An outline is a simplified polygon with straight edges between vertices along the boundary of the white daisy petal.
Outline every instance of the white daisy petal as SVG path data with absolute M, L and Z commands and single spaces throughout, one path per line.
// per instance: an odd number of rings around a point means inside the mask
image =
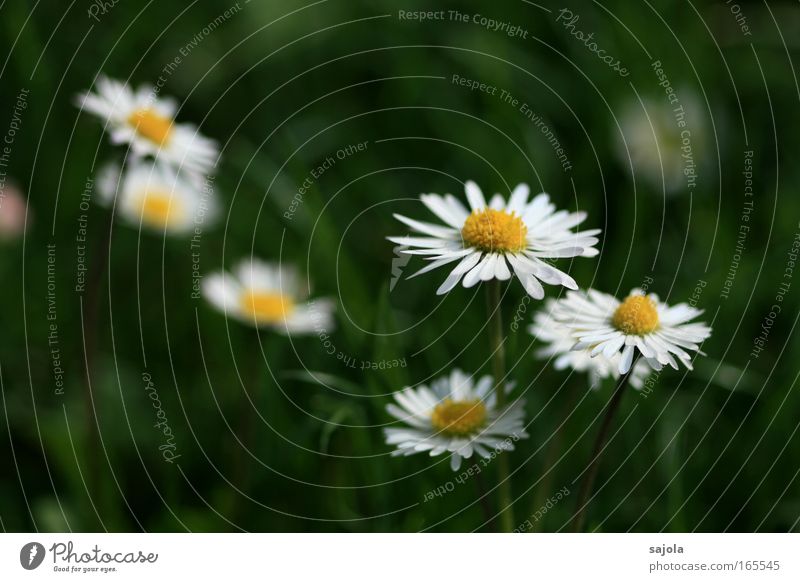
M 505 201 L 503 197 L 497 192 L 491 199 L 489 203 L 489 207 L 494 210 L 504 210 L 505 206 Z
M 462 260 L 448 276 L 442 284 L 437 290 L 437 295 L 441 295 L 447 293 L 456 286 L 466 272 L 473 268 L 481 259 L 481 253 L 476 252 L 462 259 Z
M 544 297 L 544 290 L 542 286 L 536 277 L 532 275 L 527 275 L 523 281 L 523 285 L 526 291 L 529 295 L 535 299 L 539 300 Z
M 487 206 L 482 192 L 479 186 L 474 181 L 467 181 L 465 184 L 465 192 L 472 211 L 478 211 L 482 210 Z
M 432 261 L 430 264 L 414 273 L 407 278 L 411 279 L 425 273 L 460 259 L 463 257 L 460 255 L 448 255 L 448 256 Z
M 526 205 L 530 190 L 527 184 L 519 183 L 512 192 L 509 202 L 506 208 L 509 212 L 514 212 L 521 215 Z
M 424 194 L 420 196 L 421 201 L 439 218 L 452 227 L 459 230 L 463 225 L 466 216 L 462 217 L 459 213 L 455 212 L 451 206 L 441 197 L 435 194 Z
M 413 246 L 425 248 L 438 248 L 442 249 L 451 247 L 451 241 L 437 238 L 402 236 L 404 237 L 387 237 L 387 240 L 399 245 L 406 246 Z
M 470 288 L 479 282 L 481 273 L 486 265 L 490 260 L 493 255 L 486 254 L 480 263 L 467 273 L 464 277 L 462 284 L 465 288 Z
M 632 362 L 634 354 L 634 345 L 627 345 L 623 350 L 621 360 L 620 358 L 619 366 L 618 370 L 620 374 L 626 374 L 630 369 Z
M 461 227 L 470 214 L 470 213 L 463 203 L 451 194 L 446 194 L 444 197 L 445 201 L 454 215 L 458 216 Z
M 495 277 L 495 272 L 497 263 L 502 260 L 499 255 L 495 254 L 491 254 L 487 256 L 487 259 L 481 264 L 483 265 L 480 274 L 480 279 L 483 281 L 489 281 Z
M 511 273 L 504 257 L 500 255 L 495 265 L 495 271 L 494 276 L 499 280 L 507 280 L 511 278 Z
M 439 238 L 446 238 L 450 239 L 458 237 L 458 231 L 453 229 L 439 226 L 429 223 L 414 220 L 398 214 L 392 215 L 397 219 L 418 232 Z
M 437 289 L 436 294 L 441 295 L 445 294 L 451 291 L 456 286 L 463 276 L 462 273 L 458 272 L 455 270 L 450 273 L 443 283 Z

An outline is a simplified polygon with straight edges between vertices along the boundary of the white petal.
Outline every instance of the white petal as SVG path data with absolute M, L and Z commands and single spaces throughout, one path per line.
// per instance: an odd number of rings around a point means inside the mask
M 520 183 L 515 188 L 512 193 L 506 208 L 507 212 L 515 212 L 519 215 L 522 215 L 524 209 L 530 192 L 528 185 L 524 183 Z
M 528 294 L 535 299 L 539 300 L 544 297 L 544 289 L 535 276 L 531 275 L 527 275 L 522 281 L 525 289 Z
M 437 290 L 437 295 L 441 295 L 447 293 L 456 286 L 465 272 L 466 272 L 477 264 L 481 257 L 481 252 L 475 252 L 475 253 L 464 258 L 448 276 L 442 284 Z
M 451 207 L 443 198 L 435 194 L 423 194 L 420 198 L 427 208 L 448 225 L 459 230 L 463 225 L 464 221 Z
M 486 203 L 482 191 L 476 183 L 472 181 L 467 181 L 465 184 L 465 190 L 470 206 L 473 211 L 478 210 L 482 210 L 486 207 Z
M 481 281 L 488 281 L 494 278 L 496 266 L 498 260 L 502 260 L 499 255 L 495 254 L 488 254 L 487 259 L 483 263 L 483 267 L 481 268 L 480 277 Z
M 433 270 L 440 267 L 455 261 L 461 259 L 461 255 L 449 256 L 443 257 L 433 261 L 428 265 L 408 277 L 410 279 Z
M 403 236 L 399 237 L 386 237 L 389 241 L 399 245 L 412 247 L 431 248 L 446 248 L 452 245 L 452 240 L 437 238 Z
M 635 349 L 635 345 L 627 345 L 623 351 L 622 356 L 620 360 L 618 370 L 620 374 L 626 374 L 630 369 Z
M 603 350 L 603 356 L 607 358 L 611 358 L 613 354 L 617 353 L 624 343 L 625 339 L 623 335 L 621 335 L 618 337 L 610 340 L 606 342 L 605 348 Z
M 481 273 L 484 267 L 489 260 L 492 255 L 487 254 L 480 263 L 466 274 L 462 282 L 462 283 L 465 288 L 469 288 L 473 286 L 479 282 Z
M 458 273 L 451 272 L 445 280 L 436 291 L 436 295 L 442 295 L 447 293 L 453 289 L 457 285 L 460 280 L 462 275 Z
M 495 210 L 501 211 L 505 209 L 505 201 L 503 197 L 497 192 L 490 200 L 489 207 Z
M 499 280 L 507 280 L 511 278 L 511 273 L 506 262 L 505 256 L 501 255 L 499 259 L 495 265 L 495 277 Z
M 439 238 L 444 238 L 453 239 L 458 235 L 458 231 L 454 229 L 440 226 L 425 222 L 417 221 L 399 214 L 392 214 L 395 218 L 418 232 Z

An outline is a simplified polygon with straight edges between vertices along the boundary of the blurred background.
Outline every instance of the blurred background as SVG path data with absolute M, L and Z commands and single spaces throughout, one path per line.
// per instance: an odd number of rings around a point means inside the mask
M 499 3 L 343 0 L 71 3 L 48 1 L 0 4 L 0 156 L 0 263 L 3 332 L 0 336 L 0 520 L 6 531 L 493 531 L 477 502 L 481 485 L 494 512 L 494 467 L 428 502 L 425 495 L 454 481 L 446 457 L 391 458 L 381 432 L 391 392 L 438 377 L 456 366 L 475 374 L 490 374 L 483 290 L 457 288 L 444 298 L 434 295 L 444 271 L 406 280 L 423 262 L 401 258 L 385 237 L 407 232 L 391 213 L 434 221 L 417 199 L 422 192 L 462 194 L 465 179 L 506 195 L 520 181 L 549 193 L 559 207 L 589 212 L 586 228 L 603 228 L 600 256 L 557 263 L 581 284 L 621 296 L 643 283 L 670 303 L 693 301 L 715 330 L 693 372 L 668 370 L 626 396 L 599 474 L 587 526 L 598 531 L 798 531 L 800 459 L 797 310 L 800 272 L 793 271 L 800 228 L 797 52 L 800 8 L 796 2 L 589 2 L 552 6 L 517 0 Z M 155 84 L 180 102 L 179 121 L 192 122 L 221 145 L 222 157 L 214 175 L 215 195 L 223 210 L 217 225 L 205 225 L 199 250 L 187 238 L 165 237 L 126 226 L 95 201 L 92 183 L 103 163 L 126 152 L 110 144 L 99 122 L 73 105 L 76 94 L 91 88 L 100 72 L 137 86 Z M 524 301 L 522 285 L 512 281 L 503 296 L 510 374 L 527 403 L 529 437 L 509 456 L 517 520 L 523 523 L 563 487 L 573 493 L 533 523 L 537 531 L 558 531 L 572 516 L 577 485 L 612 384 L 589 389 L 586 377 L 557 371 L 534 355 L 537 346 L 525 329 L 539 304 Z M 243 327 L 192 296 L 195 268 L 205 275 L 250 255 L 297 264 L 316 296 L 336 298 L 337 328 L 318 335 L 287 337 Z M 312 182 L 287 219 L 296 192 L 327 157 L 364 141 Z M 415 20 L 403 14 L 421 10 L 443 11 L 441 19 Z M 167 445 L 159 420 L 167 419 L 172 437 Z M 362 363 L 402 361 L 386 370 Z M 472 90 L 460 78 L 487 85 Z M 75 290 L 84 274 L 88 290 Z

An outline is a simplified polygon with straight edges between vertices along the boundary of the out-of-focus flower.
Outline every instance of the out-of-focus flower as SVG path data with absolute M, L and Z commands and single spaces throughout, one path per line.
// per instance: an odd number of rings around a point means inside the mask
M 559 310 L 559 303 L 555 300 L 548 300 L 545 309 L 534 315 L 534 323 L 527 329 L 538 340 L 547 344 L 535 352 L 537 357 L 548 360 L 554 358 L 554 368 L 558 370 L 569 368 L 588 375 L 589 386 L 594 389 L 599 388 L 603 380 L 610 377 L 615 379 L 619 378 L 620 353 L 613 353 L 609 359 L 601 353 L 592 357 L 588 350 L 573 350 L 576 340 L 571 329 L 554 317 L 553 312 Z M 652 370 L 645 361 L 638 361 L 631 374 L 630 385 L 639 390 Z
M 688 89 L 680 89 L 674 94 L 679 96 L 679 101 L 671 103 L 664 98 L 653 99 L 649 98 L 635 99 L 624 105 L 619 116 L 620 131 L 614 127 L 615 149 L 618 157 L 627 170 L 632 165 L 634 174 L 637 178 L 641 177 L 655 188 L 662 190 L 669 194 L 677 193 L 696 180 L 708 141 L 705 118 L 700 100 L 694 92 Z
M 648 364 L 655 370 L 660 370 L 666 364 L 678 370 L 677 360 L 692 370 L 691 357 L 687 351 L 699 351 L 699 344 L 710 336 L 712 329 L 702 323 L 687 323 L 703 312 L 683 302 L 670 307 L 654 294 L 645 295 L 641 289 L 634 289 L 622 303 L 613 296 L 590 289 L 587 293 L 569 292 L 565 298 L 558 301 L 558 309 L 553 312 L 558 321 L 571 329 L 576 342 L 574 350 L 588 350 L 593 358 L 601 354 L 607 358 L 612 358 L 617 353 L 621 353 L 618 368 L 619 374 L 625 374 L 630 370 L 635 351 L 640 352 Z
M 116 196 L 116 212 L 121 219 L 133 226 L 138 226 L 169 235 L 181 235 L 192 231 L 199 226 L 209 226 L 219 214 L 211 186 L 208 182 L 201 188 L 193 181 L 188 180 L 168 166 L 146 162 L 129 163 L 120 176 L 120 166 L 108 165 L 98 172 L 97 189 L 100 202 L 107 205 L 111 204 Z
M 484 376 L 475 384 L 472 377 L 455 368 L 450 375 L 435 380 L 429 389 L 425 384 L 415 388 L 407 387 L 393 395 L 396 403 L 387 405 L 388 414 L 409 426 L 384 429 L 387 444 L 398 446 L 392 455 L 409 455 L 428 450 L 431 457 L 450 452 L 450 467 L 455 471 L 460 467 L 462 458 L 469 458 L 475 453 L 484 458 L 492 457 L 492 451 L 510 451 L 514 449 L 514 442 L 528 436 L 524 429 L 524 400 L 518 400 L 503 409 L 498 409 L 491 376 Z M 510 391 L 512 385 L 506 385 L 505 390 Z
M 27 202 L 19 188 L 10 182 L 5 182 L 0 189 L 0 239 L 11 240 L 16 239 L 24 233 L 26 224 L 26 214 L 29 225 L 31 217 L 27 208 Z
M 202 292 L 210 303 L 227 315 L 254 326 L 270 328 L 286 334 L 298 334 L 313 333 L 319 330 L 330 331 L 334 326 L 333 318 L 334 302 L 328 299 L 307 300 L 296 269 L 289 266 L 265 262 L 252 258 L 241 260 L 231 273 L 223 272 L 212 274 L 203 280 Z
M 422 222 L 399 215 L 394 216 L 415 231 L 427 236 L 387 237 L 393 242 L 410 248 L 402 253 L 425 256 L 431 263 L 410 277 L 456 262 L 456 266 L 438 289 L 437 294 L 447 293 L 461 281 L 464 287 L 469 288 L 482 281 L 511 279 L 512 272 L 519 278 L 528 294 L 537 300 L 544 297 L 543 283 L 577 289 L 577 284 L 570 276 L 547 263 L 544 259 L 597 255 L 598 230 L 575 232 L 570 230 L 587 219 L 585 212 L 556 211 L 547 194 L 541 193 L 528 202 L 529 186 L 520 183 L 514 190 L 508 202 L 499 194 L 494 195 L 488 205 L 480 188 L 473 181 L 467 181 L 465 188 L 471 212 L 453 195 L 422 194 L 421 200 L 446 226 Z
M 102 119 L 113 144 L 129 143 L 134 156 L 152 156 L 160 161 L 169 163 L 183 170 L 202 175 L 208 173 L 214 166 L 219 151 L 216 143 L 200 134 L 195 126 L 173 121 L 178 106 L 172 98 L 159 98 L 153 88 L 144 86 L 135 91 L 126 84 L 101 76 L 96 83 L 97 93 L 87 92 L 78 96 L 76 103 L 81 108 L 94 114 Z

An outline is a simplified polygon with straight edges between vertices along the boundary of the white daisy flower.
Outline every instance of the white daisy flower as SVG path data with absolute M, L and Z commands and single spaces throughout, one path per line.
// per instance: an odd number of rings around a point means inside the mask
M 116 212 L 119 217 L 133 226 L 141 226 L 161 233 L 178 235 L 192 232 L 195 228 L 210 225 L 219 213 L 210 184 L 205 184 L 202 189 L 167 166 L 145 162 L 134 162 L 121 175 L 119 165 L 105 165 L 98 174 L 97 189 L 101 204 L 110 205 L 116 196 Z
M 410 248 L 402 253 L 425 256 L 431 263 L 410 277 L 456 262 L 456 266 L 438 289 L 437 294 L 447 293 L 461 281 L 466 289 L 482 281 L 510 279 L 513 271 L 533 298 L 540 299 L 544 297 L 543 283 L 577 289 L 577 285 L 571 277 L 547 263 L 547 259 L 581 256 L 590 257 L 599 254 L 595 246 L 600 229 L 575 232 L 570 230 L 585 220 L 586 212 L 557 211 L 546 193 L 541 193 L 528 202 L 529 188 L 526 184 L 518 184 L 507 203 L 499 193 L 494 195 L 488 205 L 480 188 L 473 181 L 467 181 L 465 189 L 471 212 L 453 195 L 422 194 L 421 200 L 446 226 L 417 221 L 400 215 L 394 216 L 415 231 L 427 236 L 387 237 L 390 241 Z
M 634 289 L 622 303 L 613 296 L 590 289 L 587 293 L 569 292 L 565 298 L 558 301 L 558 308 L 553 315 L 571 330 L 577 342 L 572 349 L 581 350 L 588 349 L 591 356 L 596 357 L 601 354 L 610 359 L 616 352 L 621 354 L 618 366 L 619 374 L 626 374 L 629 370 L 637 350 L 654 370 L 660 370 L 666 363 L 678 370 L 677 360 L 682 362 L 688 369 L 692 369 L 690 351 L 699 351 L 699 346 L 711 333 L 711 328 L 702 323 L 687 323 L 704 312 L 685 303 L 670 307 L 654 294 L 645 295 L 641 289 Z
M 75 104 L 103 119 L 113 144 L 129 143 L 134 156 L 151 156 L 198 174 L 207 174 L 214 166 L 219 151 L 216 143 L 200 134 L 194 125 L 174 122 L 177 105 L 173 99 L 157 97 L 153 88 L 144 86 L 135 92 L 126 84 L 101 76 L 97 81 L 97 93 L 87 92 L 78 96 Z
M 389 404 L 386 411 L 409 427 L 384 429 L 387 444 L 398 446 L 392 455 L 408 455 L 429 450 L 432 457 L 446 452 L 451 453 L 450 466 L 454 471 L 460 467 L 462 458 L 468 459 L 475 453 L 485 458 L 491 457 L 492 451 L 513 451 L 515 441 L 528 436 L 524 428 L 524 400 L 518 400 L 503 409 L 498 409 L 491 376 L 484 376 L 474 383 L 472 377 L 455 368 L 449 376 L 442 377 L 433 382 L 430 388 L 422 384 L 417 388 L 407 387 L 393 395 L 396 403 Z M 506 392 L 510 391 L 512 385 L 506 385 Z
M 602 353 L 591 357 L 589 350 L 573 350 L 576 340 L 571 329 L 556 319 L 552 312 L 558 310 L 558 301 L 549 300 L 546 309 L 537 313 L 534 317 L 534 323 L 527 329 L 536 339 L 548 345 L 535 351 L 535 355 L 541 359 L 554 359 L 554 368 L 558 370 L 571 369 L 588 375 L 589 385 L 591 389 L 598 389 L 604 380 L 610 377 L 617 380 L 620 376 L 619 363 L 622 356 L 617 352 L 606 358 Z M 652 370 L 646 361 L 639 360 L 635 365 L 629 381 L 634 388 L 641 389 Z
M 267 327 L 286 334 L 301 334 L 330 331 L 334 328 L 333 316 L 334 304 L 330 299 L 316 299 L 308 302 L 297 271 L 292 267 L 251 258 L 241 260 L 231 273 L 221 272 L 208 276 L 203 280 L 202 291 L 207 300 L 222 312 L 243 322 L 258 327 Z

